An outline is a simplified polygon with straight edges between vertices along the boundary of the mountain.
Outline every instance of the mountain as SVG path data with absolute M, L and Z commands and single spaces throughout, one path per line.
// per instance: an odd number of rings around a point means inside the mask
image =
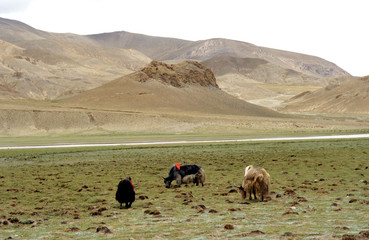
M 163 61 L 188 59 L 201 61 L 218 56 L 227 56 L 239 58 L 257 58 L 262 59 L 281 67 L 293 70 L 317 77 L 327 77 L 348 76 L 348 73 L 334 64 L 318 57 L 308 55 L 273 49 L 257 46 L 249 43 L 221 38 L 198 41 L 188 41 L 170 38 L 145 36 L 146 35 L 124 32 L 116 32 L 91 35 L 87 36 L 103 46 L 107 45 L 111 47 L 130 48 L 138 50 L 153 59 Z
M 269 62 L 263 59 L 257 58 L 239 58 L 227 56 L 218 56 L 206 60 L 201 62 L 212 70 L 216 76 L 221 76 L 229 74 L 238 74 L 262 83 L 280 84 L 299 85 L 324 85 L 325 83 L 322 78 L 309 75 L 290 69 L 283 68 L 280 66 Z
M 85 36 L 92 40 L 97 44 L 101 46 L 113 48 L 134 49 L 143 53 L 152 59 L 157 60 L 169 60 L 174 58 L 165 57 L 168 53 L 172 53 L 173 51 L 193 45 L 193 42 L 191 41 L 184 40 L 172 38 L 158 37 L 141 34 L 132 33 L 123 31 L 117 32 L 96 34 Z
M 266 108 L 254 105 L 238 99 L 226 93 L 218 88 L 214 75 L 210 70 L 197 62 L 191 61 L 187 61 L 176 64 L 166 64 L 161 62 L 153 61 L 146 67 L 134 73 L 127 75 L 96 88 L 64 100 L 61 102 L 71 107 L 82 107 L 94 109 L 103 109 L 138 112 L 171 113 L 184 113 L 236 115 L 242 115 L 272 117 L 282 116 L 281 115 Z
M 130 49 L 117 49 L 100 47 L 87 37 L 71 34 L 57 34 L 44 32 L 17 21 L 0 18 L 0 94 L 0 98 L 20 98 L 43 99 L 52 99 L 66 97 L 99 86 L 120 76 L 131 73 L 143 67 L 149 63 L 151 59 L 136 50 Z
M 287 69 L 259 58 L 239 58 L 227 56 L 218 56 L 206 60 L 201 63 L 210 68 L 216 74 L 217 82 L 221 89 L 232 95 L 244 100 L 260 105 L 275 109 L 285 100 L 303 92 L 309 90 L 313 90 L 325 86 L 335 78 L 327 78 L 317 77 L 299 72 L 291 69 Z
M 308 55 L 261 47 L 248 43 L 226 39 L 211 39 L 199 41 L 187 41 L 178 39 L 159 37 L 155 37 L 125 32 L 116 32 L 110 33 L 98 34 L 87 36 L 94 40 L 102 46 L 130 48 L 136 49 L 153 59 L 173 63 L 181 61 L 185 59 L 200 61 L 214 72 L 216 76 L 218 85 L 226 92 L 240 99 L 273 109 L 277 109 L 284 100 L 308 90 L 311 91 L 326 86 L 337 77 L 350 76 L 347 72 L 338 67 L 332 63 L 320 58 Z
M 352 77 L 348 80 L 342 81 L 313 92 L 305 92 L 285 102 L 286 106 L 283 110 L 290 112 L 300 111 L 301 112 L 336 113 L 346 113 L 365 114 L 369 114 L 369 76 L 358 78 Z
M 186 60 L 200 61 L 214 72 L 217 79 L 217 86 L 228 93 L 240 99 L 271 108 L 277 108 L 282 101 L 306 91 L 312 91 L 351 76 L 347 72 L 330 62 L 315 56 L 261 47 L 249 43 L 227 39 L 218 38 L 198 41 L 192 41 L 170 38 L 150 36 L 126 32 L 117 32 L 89 35 L 85 36 L 67 33 L 63 34 L 41 31 L 18 21 L 0 18 L 0 99 L 63 99 L 103 85 L 113 80 L 138 71 L 154 60 L 170 63 L 176 63 Z

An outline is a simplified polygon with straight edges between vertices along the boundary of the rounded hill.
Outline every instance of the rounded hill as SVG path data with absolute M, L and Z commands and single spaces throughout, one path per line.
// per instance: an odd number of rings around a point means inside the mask
M 63 103 L 76 107 L 99 109 L 142 112 L 173 113 L 184 112 L 202 114 L 224 114 L 277 117 L 282 115 L 269 109 L 245 102 L 230 95 L 218 88 L 215 78 L 212 72 L 198 62 L 191 61 L 187 61 L 176 64 L 169 64 L 153 61 L 146 67 L 134 73 L 122 77 L 97 88 L 82 93 L 76 96 L 63 100 Z

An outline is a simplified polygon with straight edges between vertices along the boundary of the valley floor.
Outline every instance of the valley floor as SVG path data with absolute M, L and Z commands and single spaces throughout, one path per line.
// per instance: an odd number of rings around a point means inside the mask
M 367 217 L 369 213 L 368 202 L 368 155 L 369 139 L 352 139 L 332 140 L 308 140 L 302 141 L 224 143 L 151 146 L 125 146 L 81 148 L 0 150 L 0 190 L 2 197 L 0 204 L 0 238 L 25 239 L 119 239 L 123 238 L 144 239 L 150 238 L 164 239 L 340 239 L 344 236 L 358 239 L 368 233 Z M 265 167 L 271 176 L 271 198 L 266 202 L 243 200 L 234 186 L 241 184 L 244 167 L 250 164 Z M 199 164 L 206 170 L 207 178 L 204 187 L 190 185 L 177 188 L 166 189 L 160 176 L 165 176 L 174 162 L 185 164 Z M 130 209 L 119 209 L 119 203 L 115 201 L 115 193 L 118 181 L 130 175 L 136 187 L 136 200 Z
M 277 117 L 259 117 L 236 115 L 207 114 L 196 112 L 183 112 L 163 111 L 159 112 L 123 110 L 109 110 L 71 107 L 55 102 L 11 100 L 1 100 L 0 105 L 0 137 L 45 136 L 98 135 L 160 135 L 164 134 L 179 135 L 194 135 L 245 136 L 284 136 L 304 134 L 311 135 L 315 133 L 323 134 L 368 132 L 369 124 L 368 115 L 328 115 L 320 114 L 308 115 L 288 114 Z

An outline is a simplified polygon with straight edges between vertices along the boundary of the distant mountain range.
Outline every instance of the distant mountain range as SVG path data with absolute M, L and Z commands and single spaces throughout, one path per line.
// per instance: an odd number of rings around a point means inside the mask
M 244 58 L 253 58 L 266 63 L 261 66 L 277 68 L 289 75 L 293 74 L 302 75 L 298 80 L 310 78 L 319 83 L 319 78 L 326 77 L 348 76 L 349 74 L 334 64 L 320 58 L 307 55 L 260 47 L 248 43 L 225 39 L 212 39 L 200 41 L 189 41 L 171 38 L 155 37 L 125 32 L 117 32 L 83 36 L 74 34 L 58 34 L 38 30 L 18 21 L 0 18 L 0 60 L 0 93 L 1 97 L 44 99 L 54 99 L 74 95 L 85 90 L 97 87 L 107 82 L 140 69 L 145 66 L 152 60 L 177 62 L 183 60 L 211 61 L 212 58 L 226 57 L 246 59 Z M 254 72 L 256 80 L 267 82 L 268 78 Z M 208 64 L 214 72 L 218 72 L 216 65 Z M 232 62 L 226 64 L 231 66 Z
M 165 62 L 170 65 L 188 60 L 192 60 L 200 62 L 214 73 L 216 79 L 214 83 L 222 90 L 239 99 L 271 108 L 279 109 L 282 103 L 287 111 L 313 111 L 350 112 L 354 107 L 344 107 L 340 105 L 339 109 L 327 108 L 334 103 L 312 105 L 313 98 L 318 102 L 325 102 L 325 95 L 332 91 L 322 90 L 328 86 L 341 86 L 334 87 L 337 98 L 331 101 L 338 101 L 343 98 L 363 96 L 362 92 L 366 83 L 365 78 L 361 79 L 354 77 L 333 63 L 315 56 L 261 47 L 249 43 L 220 38 L 197 41 L 192 41 L 170 38 L 149 36 L 121 31 L 117 32 L 88 35 L 64 34 L 41 31 L 18 21 L 0 18 L 0 99 L 65 99 L 102 86 L 114 80 L 124 82 L 121 77 L 147 69 L 150 62 L 155 61 Z M 361 89 L 358 94 L 343 94 L 345 85 L 355 89 L 359 84 Z M 353 112 L 367 112 L 361 106 Z M 312 92 L 302 95 L 298 95 L 308 91 Z M 352 100 L 347 100 L 345 105 Z

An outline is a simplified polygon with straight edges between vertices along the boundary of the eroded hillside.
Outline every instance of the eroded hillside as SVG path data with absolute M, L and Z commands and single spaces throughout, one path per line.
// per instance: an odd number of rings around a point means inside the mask
M 304 112 L 327 113 L 346 113 L 365 114 L 369 114 L 369 76 L 359 78 L 352 78 L 343 82 L 339 82 L 313 92 L 306 92 L 287 101 L 284 110 L 291 112 Z

